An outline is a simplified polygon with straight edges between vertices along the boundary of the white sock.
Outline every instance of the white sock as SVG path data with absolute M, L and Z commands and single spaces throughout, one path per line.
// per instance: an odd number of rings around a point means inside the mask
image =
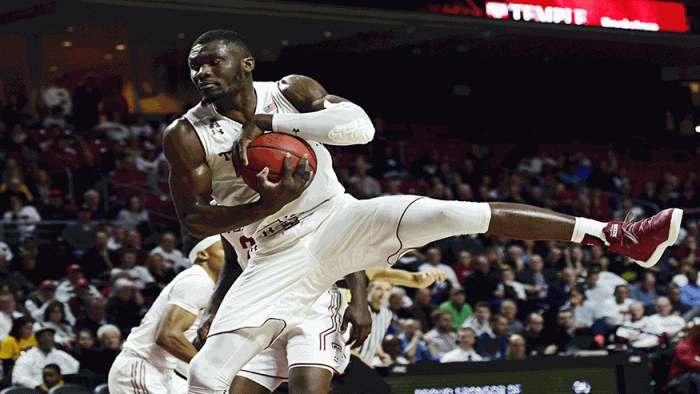
M 607 225 L 605 223 L 590 219 L 579 217 L 575 217 L 575 226 L 572 235 L 571 240 L 572 242 L 581 243 L 583 239 L 586 234 L 590 235 L 602 241 L 606 244 L 608 243 L 603 232 L 603 228 Z

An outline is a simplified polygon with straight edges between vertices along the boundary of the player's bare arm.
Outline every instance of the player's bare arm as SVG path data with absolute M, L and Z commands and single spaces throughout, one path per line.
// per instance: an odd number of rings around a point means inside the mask
M 437 269 L 421 272 L 411 272 L 398 269 L 387 268 L 385 269 L 367 269 L 365 272 L 370 281 L 377 280 L 385 281 L 395 285 L 417 288 L 424 288 L 436 283 L 445 282 L 446 276 L 443 271 Z
M 341 332 L 345 332 L 349 323 L 353 324 L 347 344 L 352 346 L 352 348 L 358 348 L 362 346 L 371 331 L 372 321 L 371 314 L 368 307 L 366 283 L 366 277 L 364 272 L 360 271 L 346 276 L 345 278 L 349 286 L 351 295 L 349 304 L 344 314 L 341 326 Z
M 163 348 L 171 354 L 184 362 L 189 363 L 192 358 L 197 353 L 197 349 L 193 345 L 184 335 L 184 332 L 189 329 L 196 320 L 197 316 L 176 305 L 171 305 L 163 319 L 156 338 L 156 344 Z
M 285 159 L 284 173 L 281 181 L 273 184 L 267 180 L 267 173 L 264 169 L 258 176 L 258 184 L 260 191 L 260 199 L 250 203 L 233 206 L 211 206 L 211 173 L 206 163 L 203 148 L 194 130 L 186 120 L 181 119 L 176 121 L 166 129 L 163 139 L 164 154 L 171 167 L 169 179 L 171 193 L 178 218 L 188 232 L 193 235 L 201 238 L 230 231 L 256 222 L 276 212 L 299 196 L 309 184 L 301 175 L 295 175 L 289 158 Z M 302 159 L 299 165 L 306 165 L 306 160 Z
M 205 343 L 209 328 L 218 310 L 220 305 L 229 289 L 242 272 L 241 266 L 237 262 L 235 250 L 228 241 L 222 235 L 221 241 L 225 257 L 224 262 L 219 273 L 218 279 L 213 292 L 212 297 L 203 315 L 195 342 L 197 347 L 201 347 Z
M 279 81 L 279 87 L 282 93 L 294 106 L 301 114 L 256 114 L 244 125 L 242 137 L 237 142 L 234 148 L 234 160 L 247 165 L 246 147 L 256 138 L 264 132 L 270 130 L 295 135 L 304 139 L 331 145 L 347 145 L 368 143 L 374 137 L 374 128 L 372 122 L 362 108 L 339 96 L 328 94 L 321 84 L 311 78 L 299 75 L 290 75 Z

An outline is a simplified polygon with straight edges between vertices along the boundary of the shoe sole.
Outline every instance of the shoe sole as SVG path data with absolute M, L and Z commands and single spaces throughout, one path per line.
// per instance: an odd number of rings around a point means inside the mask
M 673 245 L 676 241 L 678 237 L 682 220 L 683 212 L 681 209 L 674 208 L 672 214 L 668 237 L 666 241 L 660 244 L 655 250 L 649 259 L 645 261 L 639 261 L 635 260 L 638 264 L 646 268 L 654 267 L 665 251 L 667 247 Z

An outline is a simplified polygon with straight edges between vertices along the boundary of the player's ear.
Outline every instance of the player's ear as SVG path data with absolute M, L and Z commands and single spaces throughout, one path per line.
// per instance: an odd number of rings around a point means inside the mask
M 201 250 L 197 252 L 196 256 L 196 260 L 204 261 L 208 261 L 210 256 L 209 255 L 209 251 L 208 253 L 206 249 L 205 250 Z
M 252 72 L 255 66 L 255 59 L 252 57 L 248 57 L 241 60 L 242 63 L 244 71 L 248 72 Z

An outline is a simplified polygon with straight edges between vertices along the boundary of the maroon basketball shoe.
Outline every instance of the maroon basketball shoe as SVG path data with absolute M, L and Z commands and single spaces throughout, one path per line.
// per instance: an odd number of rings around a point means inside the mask
M 624 222 L 614 221 L 609 222 L 603 230 L 606 238 L 607 250 L 629 257 L 645 268 L 651 267 L 656 264 L 667 247 L 676 243 L 679 232 L 683 213 L 681 209 L 670 208 L 660 212 L 649 218 L 638 221 L 632 222 L 629 213 Z

